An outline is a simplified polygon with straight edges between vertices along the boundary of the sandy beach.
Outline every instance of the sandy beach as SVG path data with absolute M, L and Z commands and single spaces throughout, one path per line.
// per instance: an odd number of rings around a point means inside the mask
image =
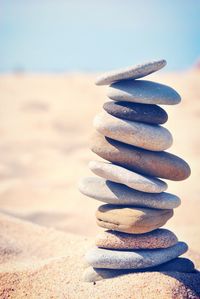
M 87 165 L 90 159 L 99 159 L 88 149 L 89 139 L 93 131 L 92 121 L 96 113 L 101 112 L 103 104 L 106 100 L 106 88 L 94 86 L 95 75 L 81 74 L 40 75 L 14 74 L 0 76 L 0 91 L 1 95 L 0 108 L 0 216 L 0 277 L 1 281 L 0 298 L 109 298 L 124 298 L 122 294 L 127 294 L 126 298 L 146 298 L 147 294 L 154 294 L 158 291 L 158 298 L 184 298 L 176 296 L 177 288 L 177 281 L 188 281 L 189 277 L 164 277 L 164 274 L 155 273 L 150 284 L 146 286 L 145 281 L 149 280 L 149 272 L 144 275 L 139 274 L 134 278 L 135 274 L 109 280 L 105 282 L 99 282 L 95 285 L 83 283 L 81 279 L 83 270 L 85 266 L 83 256 L 85 251 L 93 242 L 94 237 L 100 229 L 96 226 L 95 212 L 100 202 L 87 198 L 77 190 L 77 185 L 80 178 L 91 174 Z M 179 105 L 162 107 L 168 112 L 169 120 L 165 125 L 173 135 L 174 142 L 169 151 L 184 158 L 191 167 L 192 173 L 188 180 L 180 182 L 167 181 L 169 192 L 178 195 L 182 201 L 181 206 L 175 210 L 175 215 L 165 226 L 175 232 L 179 239 L 185 241 L 189 246 L 190 250 L 188 254 L 196 264 L 196 269 L 200 268 L 200 219 L 199 215 L 200 205 L 199 195 L 200 191 L 199 179 L 200 173 L 200 140 L 199 136 L 200 122 L 200 72 L 196 70 L 188 70 L 187 72 L 171 73 L 161 73 L 149 76 L 148 80 L 156 81 L 171 86 L 181 94 L 182 101 Z M 189 291 L 194 296 L 185 298 L 200 298 L 196 295 L 199 291 L 200 279 L 198 273 L 194 280 L 196 285 L 188 286 Z M 130 294 L 130 288 L 144 287 L 141 296 L 137 297 L 133 290 Z

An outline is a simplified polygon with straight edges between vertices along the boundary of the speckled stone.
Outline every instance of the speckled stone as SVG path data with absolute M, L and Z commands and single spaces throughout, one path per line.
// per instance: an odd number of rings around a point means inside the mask
M 106 112 L 118 118 L 119 118 L 131 121 L 135 121 L 152 124 L 163 124 L 168 120 L 168 116 L 165 110 L 160 107 L 156 105 L 147 104 L 143 104 L 127 102 L 114 101 L 110 101 L 105 103 L 104 103 L 103 107 Z
M 126 270 L 108 269 L 88 267 L 84 272 L 83 276 L 83 280 L 86 282 L 94 282 L 99 281 L 103 279 L 107 279 L 129 274 L 133 273 L 146 272 L 174 272 L 191 273 L 195 272 L 195 268 L 193 262 L 190 260 L 186 258 L 179 257 L 158 266 L 152 267 L 147 270 L 136 270 L 132 269 Z
M 162 68 L 166 65 L 166 62 L 163 58 L 162 60 L 152 61 L 145 63 L 128 67 L 113 71 L 107 72 L 98 77 L 96 81 L 96 85 L 108 85 L 116 81 L 130 79 L 136 79 L 141 78 L 150 74 L 157 71 Z
M 168 149 L 172 145 L 173 139 L 171 133 L 165 128 L 161 126 L 157 125 L 153 125 L 136 122 L 120 119 L 113 116 L 105 112 L 101 112 L 94 119 L 93 124 L 97 131 L 105 136 L 113 139 L 119 141 L 145 149 L 153 151 L 162 151 Z
M 183 180 L 190 176 L 190 168 L 188 164 L 182 159 L 174 155 L 167 152 L 155 152 L 142 149 L 116 141 L 106 137 L 96 131 L 91 138 L 91 145 L 90 147 L 92 151 L 104 159 L 139 173 L 149 176 L 153 176 L 167 179 L 177 181 Z
M 150 193 L 140 192 L 130 188 L 124 185 L 112 182 L 99 177 L 87 177 L 80 180 L 79 185 L 79 189 L 83 194 L 87 196 L 106 203 L 120 205 L 128 205 L 133 206 L 146 207 L 158 209 L 172 209 L 177 207 L 181 204 L 180 198 L 172 194 L 166 192 L 158 193 L 159 194 L 154 193 Z
M 127 233 L 137 234 L 141 234 L 152 231 L 166 224 L 166 223 L 173 215 L 173 209 L 155 209 L 134 207 L 124 206 L 119 206 L 106 204 L 99 207 L 96 213 L 97 223 L 99 226 L 107 229 L 114 230 Z
M 86 254 L 86 260 L 88 264 L 95 268 L 118 269 L 142 269 L 157 266 L 164 263 L 176 258 L 181 255 L 185 253 L 188 249 L 187 243 L 182 242 L 178 242 L 177 244 L 171 247 L 162 249 L 158 249 L 150 250 L 152 249 L 129 251 L 123 251 L 103 249 L 95 247 L 89 250 Z
M 128 80 L 126 81 L 122 81 L 114 83 L 108 87 L 107 96 L 111 99 L 117 101 L 125 101 L 138 103 L 145 104 L 152 104 L 169 105 L 173 105 L 178 104 L 181 100 L 180 95 L 172 88 L 168 86 L 150 81 L 140 80 Z
M 97 235 L 95 244 L 98 247 L 109 249 L 118 249 L 122 250 L 135 249 L 151 249 L 166 248 L 170 247 L 174 245 L 178 242 L 176 235 L 172 232 L 166 229 L 157 229 L 153 231 L 148 233 L 136 235 L 130 234 L 114 231 L 105 231 Z
M 167 189 L 167 185 L 165 182 L 155 178 L 144 176 L 124 168 L 115 164 L 99 161 L 90 161 L 89 166 L 89 167 L 92 171 L 92 172 L 101 177 L 114 182 L 123 184 L 129 187 L 139 191 L 145 192 L 156 193 L 160 193 L 166 190 Z

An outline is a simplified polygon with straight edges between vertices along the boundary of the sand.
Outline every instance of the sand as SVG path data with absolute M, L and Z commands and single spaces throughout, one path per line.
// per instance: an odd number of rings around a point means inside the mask
M 86 298 L 90 299 L 105 298 L 155 298 L 155 293 L 157 298 L 188 298 L 183 296 L 194 295 L 190 298 L 198 298 L 196 294 L 200 294 L 200 274 L 196 273 L 190 274 L 180 274 L 174 272 L 162 273 L 155 272 L 150 273 L 131 274 L 104 281 L 97 282 L 96 284 L 83 282 L 81 277 L 86 266 L 83 259 L 85 250 L 91 246 L 92 240 L 84 237 L 77 236 L 67 233 L 59 232 L 53 229 L 49 229 L 23 221 L 1 214 L 1 235 L 0 248 L 1 254 L 0 267 L 0 298 L 58 298 Z M 199 267 L 199 256 L 195 258 Z M 187 287 L 182 286 L 185 283 Z M 192 258 L 195 259 L 191 253 Z
M 84 176 L 91 175 L 86 163 L 97 158 L 88 149 L 88 140 L 92 132 L 92 120 L 95 114 L 102 110 L 102 105 L 106 100 L 105 93 L 107 88 L 94 86 L 95 76 L 83 74 L 59 75 L 4 75 L 0 76 L 1 107 L 0 112 L 0 208 L 1 212 L 0 221 L 1 279 L 1 287 L 0 298 L 24 298 L 26 293 L 28 298 L 101 298 L 106 296 L 112 298 L 123 298 L 123 292 L 130 293 L 131 298 L 136 298 L 133 289 L 141 287 L 152 294 L 156 287 L 156 282 L 162 298 L 180 298 L 174 297 L 172 290 L 177 288 L 177 279 L 170 277 L 163 274 L 154 273 L 154 279 L 149 283 L 149 273 L 132 276 L 130 285 L 126 282 L 130 281 L 129 276 L 113 279 L 108 282 L 99 282 L 95 286 L 82 283 L 80 278 L 83 268 L 83 262 L 82 257 L 87 247 L 94 241 L 94 237 L 100 229 L 96 226 L 94 214 L 99 203 L 80 194 L 76 188 L 78 179 Z M 190 165 L 193 174 L 188 180 L 181 182 L 167 182 L 169 186 L 168 191 L 177 195 L 182 199 L 182 205 L 176 209 L 174 217 L 167 223 L 166 227 L 173 230 L 180 240 L 187 242 L 198 267 L 200 247 L 200 219 L 199 214 L 200 206 L 199 193 L 200 185 L 198 181 L 200 173 L 200 141 L 199 137 L 200 119 L 200 75 L 198 71 L 191 70 L 183 73 L 165 73 L 152 75 L 148 78 L 169 85 L 178 90 L 182 97 L 182 103 L 172 107 L 164 107 L 169 115 L 169 119 L 165 126 L 173 133 L 174 143 L 169 152 L 182 156 Z M 78 266 L 75 273 L 74 265 Z M 17 221 L 15 217 L 23 219 Z

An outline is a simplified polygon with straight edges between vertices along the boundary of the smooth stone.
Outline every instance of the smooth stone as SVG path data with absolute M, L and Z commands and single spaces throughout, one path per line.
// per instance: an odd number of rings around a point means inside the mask
M 156 178 L 146 177 L 148 176 L 143 176 L 139 174 L 129 170 L 122 167 L 108 162 L 94 161 L 90 161 L 89 166 L 89 167 L 93 173 L 107 180 L 109 180 L 114 182 L 123 184 L 129 187 L 139 191 L 151 193 L 160 193 L 166 190 L 167 188 L 167 184 L 163 181 Z
M 147 272 L 174 272 L 191 273 L 196 272 L 195 267 L 192 261 L 186 258 L 179 257 L 158 266 L 152 267 L 147 270 L 136 270 L 132 269 L 126 270 L 127 269 L 120 270 L 114 269 L 94 268 L 90 266 L 84 272 L 83 276 L 83 280 L 86 282 L 93 282 L 100 281 L 100 280 L 112 278 L 133 273 Z
M 136 122 L 125 120 L 120 119 L 113 116 L 105 112 L 97 114 L 94 119 L 93 124 L 97 131 L 105 136 L 124 143 L 139 147 L 145 149 L 153 151 L 162 151 L 167 149 L 173 144 L 173 139 L 171 133 L 165 128 L 161 126 L 157 125 L 153 125 Z
M 140 192 L 130 188 L 124 185 L 112 182 L 99 177 L 87 177 L 80 180 L 79 185 L 79 189 L 83 194 L 87 196 L 106 203 L 120 205 L 126 205 L 143 207 L 159 209 L 173 209 L 179 206 L 181 202 L 180 198 L 175 195 L 166 192 L 158 193 L 159 194 L 154 193 L 150 193 Z
M 169 230 L 165 229 L 158 229 L 151 232 L 143 234 L 136 235 L 130 234 L 114 231 L 105 231 L 96 236 L 95 246 L 108 249 L 118 249 L 122 250 L 133 249 L 153 249 L 166 248 L 170 247 L 174 245 L 178 242 L 178 240 L 175 234 Z
M 127 102 L 120 102 L 110 101 L 105 103 L 104 103 L 103 107 L 106 112 L 118 118 L 125 119 L 131 121 L 135 121 L 152 124 L 163 124 L 168 121 L 168 116 L 165 110 L 160 107 L 156 105 L 146 104 L 133 103 Z
M 117 164 L 134 171 L 148 176 L 153 176 L 167 179 L 177 181 L 183 180 L 187 178 L 191 173 L 189 165 L 182 159 L 170 153 L 166 152 L 155 152 L 142 149 L 116 141 L 112 139 L 105 137 L 101 134 L 97 132 L 95 132 L 92 137 L 91 142 L 91 150 L 102 158 L 111 162 Z
M 83 276 L 83 280 L 86 282 L 94 282 L 99 281 L 103 279 L 107 279 L 129 274 L 134 273 L 147 272 L 174 272 L 191 273 L 196 272 L 194 265 L 192 261 L 186 258 L 181 258 L 179 257 L 158 266 L 152 267 L 147 270 L 141 270 L 127 269 L 129 270 L 123 269 L 124 270 L 110 269 L 98 268 L 88 267 L 84 272 Z
M 113 71 L 107 72 L 98 77 L 96 81 L 96 85 L 109 85 L 114 82 L 121 80 L 132 79 L 136 79 L 144 77 L 163 68 L 166 64 L 166 62 L 163 58 L 162 60 L 152 61 L 141 64 L 128 67 Z
M 127 233 L 136 234 L 141 234 L 152 231 L 166 224 L 166 223 L 173 215 L 173 209 L 157 209 L 145 208 L 126 206 L 121 206 L 106 204 L 99 207 L 96 213 L 97 223 L 100 227 L 102 227 L 110 230 L 114 230 Z
M 181 255 L 185 253 L 188 249 L 187 243 L 182 242 L 178 242 L 177 244 L 171 247 L 162 249 L 156 249 L 150 250 L 152 249 L 129 251 L 122 251 L 103 249 L 95 247 L 91 249 L 87 252 L 85 257 L 88 264 L 95 268 L 118 269 L 142 269 L 157 266 L 164 263 L 176 258 Z
M 107 96 L 111 99 L 117 101 L 125 101 L 138 103 L 145 104 L 152 104 L 169 105 L 173 105 L 178 104 L 181 100 L 180 95 L 172 88 L 166 85 L 150 81 L 140 80 L 129 80 L 125 81 L 122 81 L 114 83 L 108 87 Z

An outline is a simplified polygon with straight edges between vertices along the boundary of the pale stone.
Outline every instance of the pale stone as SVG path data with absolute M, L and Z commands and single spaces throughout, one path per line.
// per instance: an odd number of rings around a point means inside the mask
M 162 249 L 147 250 L 141 250 L 123 251 L 103 249 L 95 247 L 89 250 L 86 254 L 86 260 L 88 264 L 95 268 L 116 269 L 143 269 L 153 267 L 167 262 L 178 257 L 186 252 L 188 248 L 187 244 L 183 242 L 178 242 L 177 244 L 171 247 Z
M 140 80 L 129 80 L 125 81 L 122 81 L 114 83 L 108 87 L 107 96 L 111 99 L 117 101 L 136 102 L 134 103 L 149 104 L 172 105 L 178 104 L 181 100 L 180 95 L 172 88 L 166 85 L 150 81 Z
M 171 133 L 165 128 L 161 126 L 157 125 L 153 125 L 130 121 L 117 118 L 105 112 L 101 112 L 94 119 L 93 124 L 97 131 L 105 136 L 121 142 L 139 147 L 145 149 L 153 151 L 162 151 L 168 149 L 172 145 L 173 139 Z
M 133 206 L 146 207 L 158 209 L 172 209 L 177 207 L 181 204 L 180 198 L 175 195 L 166 192 L 158 193 L 150 193 L 140 192 L 121 184 L 115 183 L 104 179 L 99 177 L 87 177 L 80 180 L 79 185 L 79 190 L 85 195 L 100 201 L 111 204 L 122 205 L 128 205 Z
M 111 163 L 98 161 L 90 161 L 89 166 L 93 173 L 107 180 L 113 181 L 114 182 L 123 184 L 129 187 L 139 191 L 151 193 L 160 193 L 166 190 L 167 188 L 167 184 L 159 179 L 145 176 L 139 174 L 129 170 L 125 168 Z
M 83 280 L 86 282 L 94 282 L 99 281 L 103 279 L 107 279 L 117 277 L 123 275 L 145 272 L 162 272 L 166 273 L 174 271 L 174 272 L 189 273 L 196 273 L 194 265 L 192 261 L 186 258 L 179 257 L 169 261 L 163 264 L 157 266 L 142 270 L 142 269 L 138 270 L 132 269 L 125 269 L 121 270 L 115 269 L 108 269 L 88 267 L 84 272 L 83 276 Z
M 96 85 L 109 85 L 114 82 L 116 81 L 130 79 L 136 79 L 141 78 L 150 74 L 157 71 L 162 68 L 166 65 L 166 62 L 163 58 L 162 60 L 152 61 L 137 65 L 132 66 L 125 68 L 108 72 L 105 73 L 99 76 L 96 81 Z

